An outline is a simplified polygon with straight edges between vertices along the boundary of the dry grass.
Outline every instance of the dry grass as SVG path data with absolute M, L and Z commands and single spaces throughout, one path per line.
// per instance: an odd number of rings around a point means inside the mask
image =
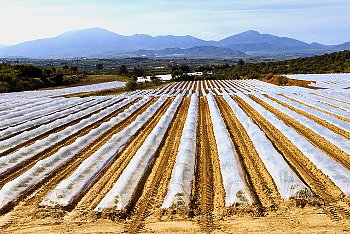
M 311 86 L 309 86 L 313 83 L 315 83 L 314 81 L 310 81 L 291 79 L 284 76 L 270 75 L 268 75 L 261 80 L 263 81 L 272 84 L 280 86 L 296 86 L 313 89 L 319 89 L 319 88 Z
M 69 85 L 63 86 L 59 86 L 44 88 L 40 90 L 46 90 L 57 89 L 73 87 L 80 86 L 95 84 L 109 82 L 117 81 L 126 82 L 130 79 L 129 78 L 125 76 L 115 75 L 87 75 L 85 78 L 76 83 Z

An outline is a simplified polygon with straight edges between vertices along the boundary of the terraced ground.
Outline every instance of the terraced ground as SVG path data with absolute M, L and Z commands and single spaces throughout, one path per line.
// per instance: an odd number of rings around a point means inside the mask
M 140 90 L 116 96 L 76 98 L 62 98 L 58 90 L 47 93 L 18 93 L 15 102 L 11 102 L 12 94 L 0 95 L 0 225 L 2 233 L 63 232 L 91 232 L 166 233 L 201 232 L 218 233 L 291 231 L 320 232 L 328 231 L 341 232 L 350 232 L 350 91 L 342 88 L 316 90 L 297 87 L 280 87 L 254 80 L 232 81 L 231 80 L 172 83 L 156 90 Z M 75 89 L 61 92 L 62 96 L 80 91 Z

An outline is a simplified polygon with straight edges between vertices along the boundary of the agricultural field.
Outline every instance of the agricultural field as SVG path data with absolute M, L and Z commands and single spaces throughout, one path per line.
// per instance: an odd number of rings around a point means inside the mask
M 33 233 L 64 232 L 73 233 L 112 232 L 175 233 L 298 232 L 350 232 L 350 91 L 343 80 L 339 82 L 322 81 L 322 89 L 313 89 L 291 86 L 277 86 L 256 80 L 216 80 L 206 81 L 176 82 L 154 90 L 140 90 L 115 96 L 96 96 L 80 98 L 64 98 L 69 94 L 102 90 L 122 86 L 123 82 L 118 82 L 63 89 L 0 94 L 0 231 L 6 233 Z

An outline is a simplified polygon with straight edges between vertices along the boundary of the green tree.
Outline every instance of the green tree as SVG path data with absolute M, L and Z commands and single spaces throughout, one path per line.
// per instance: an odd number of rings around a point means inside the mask
M 97 65 L 96 63 L 96 69 L 99 73 L 103 68 L 103 64 L 102 63 L 98 63 Z
M 243 66 L 245 64 L 243 60 L 241 59 L 239 59 L 237 63 L 238 66 Z
M 118 70 L 118 74 L 121 75 L 128 75 L 128 71 L 125 65 L 121 65 Z
M 133 91 L 137 89 L 138 85 L 136 81 L 134 80 L 129 80 L 126 84 L 126 89 L 129 90 Z

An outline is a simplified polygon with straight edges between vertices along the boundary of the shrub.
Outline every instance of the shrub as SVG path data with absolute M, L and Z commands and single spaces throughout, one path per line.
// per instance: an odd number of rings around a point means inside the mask
M 136 81 L 135 80 L 131 80 L 127 82 L 126 85 L 126 89 L 129 90 L 133 91 L 136 90 L 138 85 Z
M 284 76 L 278 76 L 277 79 L 279 84 L 284 85 L 288 83 L 288 78 Z

